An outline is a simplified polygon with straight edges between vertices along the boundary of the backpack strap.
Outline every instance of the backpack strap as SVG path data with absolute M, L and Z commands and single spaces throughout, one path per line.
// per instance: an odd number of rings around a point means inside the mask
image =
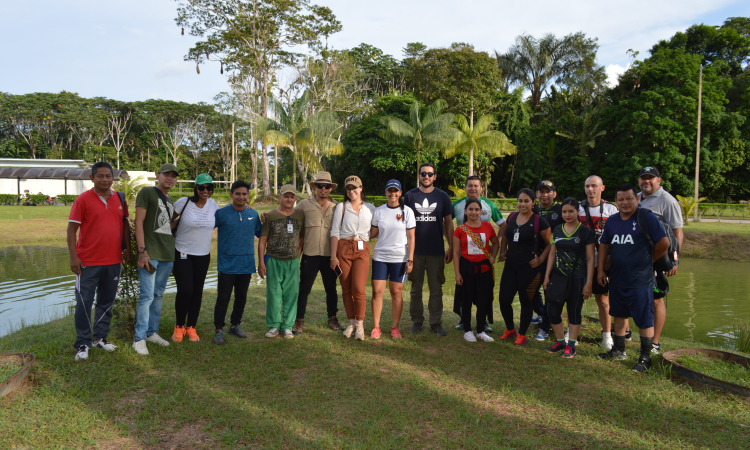
M 126 214 L 126 202 L 125 193 L 120 191 L 116 191 L 121 202 L 123 213 L 122 219 L 123 225 L 123 232 L 121 246 L 123 251 L 127 248 L 126 241 L 126 233 L 130 233 L 129 217 Z
M 647 216 L 650 211 L 644 208 L 638 207 L 636 211 L 636 219 L 639 227 L 644 235 L 647 239 L 653 251 L 655 244 L 648 228 L 647 220 Z
M 538 239 L 539 239 L 540 216 L 538 213 L 534 213 L 533 216 L 533 229 L 534 233 L 535 251 L 538 254 L 542 253 L 541 252 L 541 248 L 540 248 Z

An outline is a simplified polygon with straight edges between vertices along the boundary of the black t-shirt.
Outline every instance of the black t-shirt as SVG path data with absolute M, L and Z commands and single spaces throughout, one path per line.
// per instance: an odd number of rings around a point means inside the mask
M 539 219 L 539 228 L 537 231 L 539 244 L 535 243 L 534 238 L 534 215 L 525 223 L 519 227 L 517 224 L 518 214 L 514 214 L 509 219 L 505 233 L 505 237 L 508 241 L 508 247 L 506 253 L 506 261 L 513 264 L 527 264 L 537 255 L 541 253 L 545 246 L 541 241 L 541 231 L 549 229 L 549 225 L 541 216 Z M 515 233 L 519 233 L 516 240 Z
M 572 234 L 568 235 L 564 229 L 564 225 L 558 225 L 553 231 L 552 241 L 555 246 L 555 260 L 554 271 L 564 276 L 569 276 L 574 267 L 573 276 L 579 278 L 586 278 L 587 262 L 585 246 L 596 243 L 596 235 L 592 230 L 579 223 L 577 228 Z
M 432 256 L 444 256 L 445 252 L 443 241 L 443 221 L 446 216 L 452 215 L 452 206 L 449 195 L 436 187 L 431 193 L 424 193 L 418 187 L 405 193 L 404 204 L 414 210 L 416 224 L 415 237 L 415 255 Z
M 552 230 L 556 229 L 558 225 L 564 224 L 564 220 L 562 217 L 562 205 L 559 203 L 553 203 L 549 208 L 545 209 L 539 205 L 540 211 L 540 215 L 549 225 Z

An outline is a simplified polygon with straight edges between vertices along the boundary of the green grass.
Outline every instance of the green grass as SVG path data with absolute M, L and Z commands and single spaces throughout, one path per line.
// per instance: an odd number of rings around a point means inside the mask
M 720 380 L 729 382 L 744 386 L 750 387 L 750 370 L 742 365 L 733 362 L 729 362 L 716 358 L 711 358 L 702 354 L 695 355 L 682 355 L 674 361 L 688 368 L 698 371 L 703 374 Z
M 20 359 L 15 357 L 0 357 L 0 383 L 6 381 L 18 372 L 22 366 Z
M 750 322 L 746 321 L 739 320 L 734 323 L 734 329 L 733 338 L 736 349 L 742 352 L 750 353 Z
M 618 362 L 600 361 L 594 356 L 602 350 L 594 343 L 580 342 L 577 358 L 568 361 L 544 351 L 551 343 L 530 342 L 521 348 L 506 342 L 466 343 L 454 328 L 458 318 L 452 312 L 452 286 L 446 283 L 443 320 L 449 335 L 443 338 L 428 332 L 411 335 L 408 300 L 402 320 L 404 339 L 348 340 L 327 328 L 322 284 L 317 282 L 310 298 L 305 333 L 292 340 L 265 339 L 265 288 L 252 286 L 242 325 L 251 337 L 243 341 L 228 335 L 225 347 L 212 344 L 214 292 L 206 292 L 197 328 L 202 341 L 150 347 L 150 357 L 138 357 L 130 347 L 132 335 L 118 330 L 108 340 L 121 347 L 113 353 L 91 350 L 89 361 L 75 362 L 73 319 L 68 316 L 44 325 L 29 326 L 0 339 L 0 351 L 27 351 L 38 356 L 31 375 L 32 384 L 20 393 L 0 399 L 0 448 L 257 448 L 368 449 L 505 448 L 542 449 L 745 448 L 750 439 L 750 405 L 744 399 L 671 381 L 658 361 L 648 375 L 632 373 L 637 347 L 628 343 L 630 359 Z M 160 334 L 168 339 L 174 326 L 173 297 L 165 298 Z M 663 348 L 685 348 L 696 344 L 662 339 Z M 389 328 L 391 313 L 387 294 L 382 327 Z M 494 328 L 497 336 L 503 325 L 496 307 Z M 588 323 L 585 334 L 598 335 L 596 326 Z M 369 309 L 365 324 L 368 334 L 373 324 Z
M 691 222 L 683 228 L 686 231 L 694 231 L 704 233 L 732 233 L 744 235 L 750 235 L 750 224 L 744 223 L 713 222 L 712 222 Z

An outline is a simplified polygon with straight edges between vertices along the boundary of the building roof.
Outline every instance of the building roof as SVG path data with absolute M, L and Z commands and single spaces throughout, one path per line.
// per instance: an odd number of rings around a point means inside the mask
M 77 169 L 61 168 L 29 167 L 0 167 L 0 178 L 26 179 L 30 179 L 89 180 L 91 173 L 91 169 L 85 168 L 75 168 Z M 127 171 L 114 169 L 113 172 L 115 179 L 128 179 L 128 175 Z
M 0 167 L 31 168 L 63 168 L 74 169 L 79 168 L 83 169 L 91 167 L 91 164 L 81 160 L 49 159 L 12 158 L 0 158 Z

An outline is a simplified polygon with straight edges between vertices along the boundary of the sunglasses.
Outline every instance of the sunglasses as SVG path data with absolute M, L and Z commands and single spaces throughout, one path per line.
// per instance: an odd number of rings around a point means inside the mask
M 211 185 L 199 185 L 198 184 L 197 189 L 199 192 L 203 192 L 205 190 L 209 190 L 207 191 L 212 192 L 214 191 L 214 187 Z
M 427 178 L 429 178 L 435 176 L 435 173 L 433 172 L 420 172 L 420 176 Z
M 326 184 L 316 184 L 316 188 L 319 189 L 323 190 L 324 189 L 331 189 L 332 185 Z

